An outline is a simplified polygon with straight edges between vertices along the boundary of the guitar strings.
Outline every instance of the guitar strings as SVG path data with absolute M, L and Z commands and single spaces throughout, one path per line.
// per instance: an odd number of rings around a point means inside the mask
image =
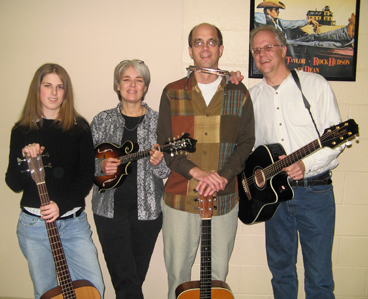
M 144 157 L 148 155 L 151 149 L 146 149 L 146 150 L 130 154 L 127 156 L 122 156 L 118 158 L 123 162 L 123 163 L 131 161 L 137 159 L 139 159 L 139 157 Z M 173 143 L 171 143 L 160 146 L 162 150 L 168 147 L 171 147 L 176 144 L 175 143 L 174 141 Z
M 212 282 L 211 267 L 211 219 L 202 220 L 202 228 L 201 251 L 201 260 L 200 283 L 200 292 L 201 298 L 210 298 L 205 296 L 211 293 Z
M 50 223 L 45 222 L 46 228 L 49 238 L 51 250 L 52 251 L 58 278 L 62 293 L 65 299 L 76 299 L 76 295 L 73 287 L 72 282 L 66 261 L 59 234 L 55 221 Z M 42 159 L 39 155 L 36 160 L 37 160 L 39 164 L 37 168 L 33 164 L 33 169 L 39 169 L 41 174 L 39 177 L 37 171 L 34 172 L 35 180 L 40 198 L 41 206 L 44 206 L 50 203 L 48 192 L 44 178 L 44 167 L 42 161 Z M 32 159 L 32 165 L 34 162 Z
M 322 135 L 319 139 L 315 140 L 298 150 L 281 160 L 279 160 L 265 168 L 246 179 L 248 186 L 257 182 L 265 182 L 271 177 L 281 172 L 283 168 L 296 162 L 300 160 L 304 157 L 312 153 L 318 149 L 322 147 L 319 142 L 320 139 L 321 143 L 325 140 L 327 140 L 332 137 L 337 133 L 333 130 L 331 130 Z

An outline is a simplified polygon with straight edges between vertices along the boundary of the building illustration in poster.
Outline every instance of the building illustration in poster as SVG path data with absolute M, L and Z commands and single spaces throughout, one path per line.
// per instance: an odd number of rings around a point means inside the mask
M 314 0 L 301 2 L 294 0 L 286 0 L 282 2 L 278 0 L 251 0 L 251 29 L 264 25 L 271 25 L 283 32 L 287 41 L 287 53 L 286 60 L 287 64 L 290 69 L 299 69 L 308 72 L 312 72 L 320 74 L 329 80 L 338 80 L 355 81 L 357 47 L 357 40 L 359 0 L 338 0 L 330 1 L 331 5 L 327 3 L 328 1 L 323 2 Z M 249 78 L 255 78 L 262 77 L 261 73 L 257 70 L 250 54 Z

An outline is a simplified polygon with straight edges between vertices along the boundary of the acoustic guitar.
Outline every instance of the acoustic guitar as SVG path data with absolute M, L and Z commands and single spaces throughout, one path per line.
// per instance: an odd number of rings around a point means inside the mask
M 215 197 L 211 196 L 204 197 L 202 194 L 199 199 L 199 203 L 200 215 L 202 219 L 201 236 L 201 250 L 200 281 L 196 281 L 184 282 L 177 287 L 175 292 L 177 299 L 234 299 L 233 295 L 230 288 L 226 282 L 216 280 L 212 280 L 211 259 L 211 220 L 213 212 L 213 203 L 216 199 Z
M 40 297 L 42 299 L 100 299 L 100 292 L 94 287 L 92 283 L 86 280 L 82 280 L 72 281 L 70 275 L 57 227 L 55 221 L 50 223 L 45 222 L 48 235 L 54 260 L 57 277 L 60 285 L 48 291 Z M 26 157 L 26 158 L 31 176 L 36 183 L 41 202 L 41 206 L 44 206 L 50 203 L 49 197 L 45 181 L 45 176 L 44 167 L 41 155 L 39 154 L 36 158 Z
M 149 156 L 151 148 L 141 151 L 137 151 L 136 145 L 130 141 L 126 141 L 121 147 L 117 146 L 111 143 L 102 143 L 95 147 L 95 158 L 101 159 L 112 158 L 118 158 L 122 163 L 119 165 L 116 173 L 112 175 L 95 176 L 94 183 L 99 189 L 99 193 L 105 190 L 116 188 L 122 184 L 129 172 L 129 166 L 131 162 Z M 189 137 L 190 133 L 185 133 L 179 138 L 167 142 L 163 145 L 159 146 L 158 150 L 165 152 L 170 152 L 172 156 L 188 152 L 191 153 L 195 152 L 197 140 Z
M 281 170 L 301 160 L 305 157 L 315 152 L 324 147 L 334 148 L 343 143 L 348 141 L 358 134 L 358 126 L 352 118 L 344 122 L 326 129 L 321 137 L 315 140 L 303 147 L 287 156 L 283 159 L 279 160 L 278 156 L 285 155 L 285 151 L 281 144 L 278 143 L 259 146 L 249 157 L 246 162 L 244 171 L 238 175 L 239 191 L 239 219 L 246 224 L 252 224 L 269 220 L 276 212 L 281 202 L 292 199 L 294 194 L 288 180 L 288 175 Z

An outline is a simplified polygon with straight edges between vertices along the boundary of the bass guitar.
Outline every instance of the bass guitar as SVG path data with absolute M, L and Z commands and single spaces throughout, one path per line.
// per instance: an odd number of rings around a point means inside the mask
M 121 185 L 128 174 L 128 168 L 131 162 L 149 156 L 151 149 L 137 152 L 137 149 L 133 142 L 127 140 L 121 147 L 117 146 L 111 143 L 102 143 L 95 147 L 95 158 L 101 159 L 112 158 L 118 158 L 121 162 L 116 173 L 112 175 L 95 176 L 94 183 L 99 189 L 99 193 L 105 190 L 116 188 Z M 189 133 L 185 133 L 179 138 L 167 142 L 158 148 L 160 151 L 167 152 L 171 152 L 171 155 L 177 155 L 189 152 L 191 153 L 195 152 L 197 140 L 190 138 Z
M 269 220 L 276 212 L 280 203 L 287 200 L 291 200 L 294 195 L 293 191 L 289 184 L 287 174 L 281 170 L 301 160 L 305 157 L 324 147 L 334 148 L 351 139 L 358 134 L 358 126 L 352 118 L 335 126 L 325 129 L 324 134 L 319 138 L 280 160 L 278 156 L 285 155 L 285 151 L 281 144 L 271 144 L 259 146 L 247 159 L 244 171 L 238 175 L 239 195 L 239 219 L 246 224 L 252 224 Z
M 72 281 L 69 272 L 67 263 L 56 224 L 55 221 L 50 223 L 45 222 L 52 253 L 54 260 L 57 277 L 60 285 L 48 291 L 40 297 L 42 299 L 100 299 L 100 292 L 94 287 L 92 283 L 86 280 L 82 280 Z M 45 181 L 45 176 L 44 167 L 41 155 L 39 154 L 36 158 L 26 157 L 27 162 L 31 176 L 36 183 L 42 207 L 50 203 L 49 197 Z
M 205 197 L 201 195 L 199 199 L 199 209 L 202 220 L 201 237 L 201 250 L 200 281 L 192 281 L 183 283 L 178 286 L 175 291 L 177 299 L 230 299 L 234 299 L 233 295 L 230 288 L 227 283 L 217 280 L 212 280 L 211 261 L 211 220 L 213 212 L 213 202 L 217 199 L 212 196 Z

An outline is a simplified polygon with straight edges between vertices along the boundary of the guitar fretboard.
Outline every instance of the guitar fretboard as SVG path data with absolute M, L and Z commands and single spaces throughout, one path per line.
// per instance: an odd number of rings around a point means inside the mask
M 307 156 L 313 153 L 322 147 L 319 139 L 317 139 L 289 155 L 283 159 L 279 160 L 265 168 L 264 168 L 262 172 L 257 172 L 253 175 L 247 179 L 248 185 L 253 184 L 257 181 L 263 181 L 263 177 L 257 177 L 264 175 L 264 180 L 266 181 L 273 177 L 281 172 L 283 168 L 287 167 L 301 160 Z
M 146 149 L 148 150 L 145 150 L 127 155 L 119 157 L 119 158 L 122 163 L 123 164 L 141 159 L 142 158 L 149 156 L 150 152 L 151 149 Z M 164 152 L 172 148 L 172 144 L 168 144 L 161 146 L 160 149 Z
M 76 296 L 68 268 L 65 256 L 57 227 L 55 221 L 50 223 L 45 222 L 52 253 L 53 255 L 56 271 L 58 279 L 62 294 L 64 299 L 76 299 Z M 45 182 L 39 182 L 37 186 L 41 202 L 41 206 L 44 206 L 50 203 L 50 201 L 47 189 Z
M 201 260 L 200 283 L 200 299 L 210 299 L 211 297 L 212 276 L 211 275 L 211 219 L 202 219 L 202 227 L 201 250 Z

